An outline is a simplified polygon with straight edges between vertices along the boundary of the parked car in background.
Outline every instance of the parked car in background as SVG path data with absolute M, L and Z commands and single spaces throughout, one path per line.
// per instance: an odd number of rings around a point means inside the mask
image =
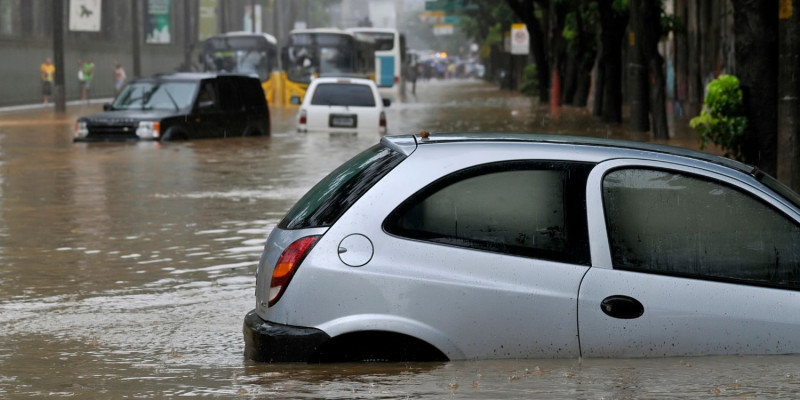
M 311 83 L 298 112 L 297 126 L 298 132 L 356 132 L 385 134 L 387 129 L 386 116 L 384 108 L 390 106 L 390 100 L 381 98 L 377 86 L 374 81 L 368 79 L 344 77 L 322 77 L 314 79 Z M 299 96 L 295 96 L 290 99 L 292 104 L 300 104 Z
M 105 112 L 81 117 L 77 120 L 75 128 L 75 141 L 113 141 L 148 140 L 161 141 L 266 135 L 270 135 L 270 116 L 262 87 L 258 79 L 254 77 L 239 75 L 196 73 L 176 73 L 137 79 L 128 83 L 110 104 L 103 105 Z
M 800 196 L 755 168 L 728 159 L 685 149 L 635 142 L 560 136 L 513 134 L 424 134 L 388 137 L 336 169 L 299 200 L 269 236 L 257 270 L 256 307 L 244 320 L 245 356 L 253 360 L 306 362 L 380 360 L 437 360 L 517 358 L 648 357 L 725 354 L 800 353 Z

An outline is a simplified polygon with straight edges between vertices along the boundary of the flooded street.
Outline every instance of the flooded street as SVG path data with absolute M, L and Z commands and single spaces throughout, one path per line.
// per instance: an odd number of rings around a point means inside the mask
M 0 394 L 0 398 L 59 397 L 115 399 L 189 396 L 305 398 L 540 398 L 559 399 L 800 398 L 800 356 L 712 357 L 629 360 L 524 360 L 402 364 L 268 365 L 244 360 L 241 328 L 244 315 L 255 306 L 255 269 L 266 237 L 289 207 L 314 184 L 339 164 L 379 141 L 380 135 L 297 134 L 293 128 L 293 110 L 273 110 L 272 136 L 170 143 L 72 143 L 73 124 L 77 116 L 101 111 L 101 104 L 71 106 L 65 116 L 46 110 L 0 113 Z M 629 135 L 625 126 L 608 126 L 591 117 L 589 111 L 564 108 L 558 119 L 532 99 L 477 81 L 418 82 L 417 96 L 393 102 L 387 113 L 389 133 L 492 131 L 554 132 L 647 140 L 650 134 Z M 675 128 L 669 144 L 698 148 L 696 136 L 685 128 Z

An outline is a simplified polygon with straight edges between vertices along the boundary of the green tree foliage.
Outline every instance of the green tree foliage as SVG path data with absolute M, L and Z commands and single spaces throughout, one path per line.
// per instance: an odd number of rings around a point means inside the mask
M 723 150 L 725 156 L 743 160 L 743 145 L 748 125 L 748 119 L 744 116 L 742 92 L 739 86 L 739 80 L 734 76 L 721 74 L 718 78 L 708 84 L 704 107 L 701 114 L 690 121 L 690 126 L 701 134 L 701 148 L 705 147 L 709 142 L 713 143 Z
M 526 66 L 523 71 L 523 79 L 520 87 L 520 91 L 524 94 L 531 96 L 536 96 L 538 93 L 538 78 L 536 64 L 533 63 Z

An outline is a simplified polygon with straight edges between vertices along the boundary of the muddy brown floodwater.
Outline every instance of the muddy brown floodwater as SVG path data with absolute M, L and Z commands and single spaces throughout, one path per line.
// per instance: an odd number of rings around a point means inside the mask
M 558 398 L 581 399 L 696 398 L 800 398 L 800 356 L 712 357 L 628 360 L 519 360 L 402 364 L 267 365 L 243 360 L 242 318 L 254 305 L 254 272 L 265 238 L 284 212 L 315 182 L 340 163 L 379 140 L 379 135 L 296 134 L 293 130 L 293 110 L 275 109 L 272 137 L 196 141 L 177 143 L 71 143 L 73 124 L 76 116 L 101 110 L 100 104 L 71 106 L 65 116 L 44 109 L 0 113 L 0 398 L 61 397 L 114 399 L 191 396 L 305 398 Z M 630 135 L 623 126 L 600 124 L 585 111 L 564 108 L 558 120 L 532 100 L 478 81 L 418 82 L 417 96 L 393 104 L 388 112 L 390 134 L 420 131 L 526 131 L 568 133 L 649 140 L 648 134 Z M 670 144 L 698 147 L 684 123 L 675 123 Z

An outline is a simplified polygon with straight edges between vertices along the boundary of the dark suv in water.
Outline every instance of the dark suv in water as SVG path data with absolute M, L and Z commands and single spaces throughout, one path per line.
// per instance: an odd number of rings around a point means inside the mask
M 125 86 L 112 103 L 104 105 L 105 112 L 81 117 L 77 121 L 75 128 L 75 141 L 180 140 L 200 138 L 270 135 L 270 114 L 260 81 L 254 77 L 239 75 L 196 73 L 176 73 L 143 78 L 134 80 Z

